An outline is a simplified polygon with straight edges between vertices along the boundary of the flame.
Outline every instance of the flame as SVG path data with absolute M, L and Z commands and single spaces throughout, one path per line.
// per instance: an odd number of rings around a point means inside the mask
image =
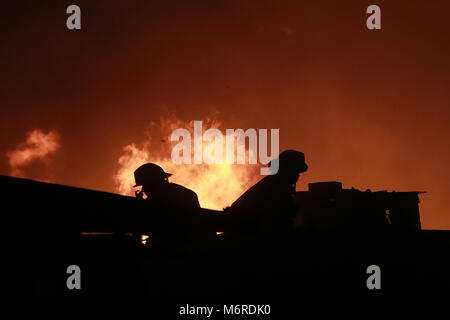
M 150 158 L 148 153 L 145 146 L 144 150 L 139 149 L 133 144 L 123 147 L 124 154 L 120 157 L 118 161 L 120 168 L 114 177 L 116 182 L 116 189 L 120 194 L 129 195 L 133 195 L 134 175 L 134 171 L 141 165 L 145 163 L 150 162 Z
M 149 238 L 149 236 L 147 235 L 141 235 L 141 244 L 145 245 L 145 243 L 146 245 Z
M 257 173 L 258 166 L 247 164 L 225 164 L 225 155 L 223 163 L 217 164 L 174 164 L 170 156 L 172 148 L 177 142 L 167 143 L 173 130 L 177 128 L 184 128 L 190 131 L 193 138 L 193 121 L 186 123 L 176 120 L 161 119 L 160 124 L 152 122 L 148 131 L 149 137 L 142 143 L 142 147 L 138 147 L 133 143 L 124 147 L 122 156 L 118 160 L 119 168 L 114 176 L 117 191 L 124 195 L 134 195 L 133 186 L 135 182 L 133 172 L 141 165 L 148 162 L 152 162 L 161 166 L 165 171 L 174 174 L 168 179 L 173 182 L 184 186 L 196 192 L 202 207 L 219 210 L 231 204 L 260 177 Z M 204 131 L 210 128 L 220 129 L 221 124 L 215 120 L 207 119 L 203 121 Z M 209 144 L 203 142 L 203 150 Z M 212 156 L 204 153 L 204 158 Z M 155 147 L 153 141 L 158 141 Z M 245 155 L 248 160 L 249 152 Z M 225 135 L 223 141 L 225 142 Z
M 9 160 L 9 164 L 11 169 L 11 175 L 20 177 L 24 176 L 21 169 L 37 159 L 45 160 L 47 156 L 60 148 L 60 135 L 54 130 L 53 130 L 46 134 L 38 129 L 36 129 L 27 133 L 27 137 L 25 142 L 17 146 L 14 150 L 7 152 L 7 156 Z

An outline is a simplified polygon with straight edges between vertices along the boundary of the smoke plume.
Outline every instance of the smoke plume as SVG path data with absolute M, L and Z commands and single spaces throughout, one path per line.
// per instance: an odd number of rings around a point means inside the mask
M 53 130 L 47 133 L 45 133 L 38 129 L 36 129 L 27 133 L 27 137 L 25 141 L 12 150 L 7 152 L 7 156 L 10 168 L 10 175 L 18 177 L 24 177 L 23 169 L 35 161 L 39 160 L 45 162 L 50 154 L 53 153 L 60 148 L 60 137 L 57 131 Z

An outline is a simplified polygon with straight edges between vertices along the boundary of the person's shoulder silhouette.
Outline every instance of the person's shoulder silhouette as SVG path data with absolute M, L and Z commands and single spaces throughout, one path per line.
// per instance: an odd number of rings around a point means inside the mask
M 241 217 L 248 226 L 260 230 L 284 230 L 294 227 L 291 219 L 296 210 L 292 197 L 295 192 L 296 184 L 301 173 L 307 171 L 308 167 L 305 161 L 305 157 L 303 153 L 295 150 L 287 150 L 278 155 L 280 156 L 269 163 L 269 167 L 273 170 L 273 174 L 265 177 L 249 189 L 234 202 L 229 209 L 233 213 Z
M 167 194 L 170 199 L 174 201 L 171 205 L 182 207 L 199 208 L 200 206 L 197 194 L 193 191 L 181 185 L 173 183 L 169 183 L 167 187 Z
M 267 208 L 267 205 L 279 205 L 280 197 L 292 195 L 295 191 L 295 187 L 301 173 L 307 171 L 308 167 L 303 153 L 295 150 L 286 150 L 280 154 L 278 158 L 269 163 L 269 168 L 278 168 L 272 174 L 265 177 L 249 189 L 234 202 L 231 207 L 237 209 L 244 211 L 253 211 L 262 208 Z M 274 164 L 275 160 L 278 164 Z

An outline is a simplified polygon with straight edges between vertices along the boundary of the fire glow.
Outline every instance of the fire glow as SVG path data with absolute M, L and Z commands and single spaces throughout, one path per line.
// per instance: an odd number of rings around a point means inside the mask
M 248 160 L 249 164 L 257 164 L 258 148 L 260 164 L 266 165 L 279 154 L 279 129 L 271 129 L 270 149 L 271 155 L 267 155 L 268 148 L 267 129 L 259 129 L 259 138 L 256 130 L 251 128 L 245 131 L 242 129 L 226 129 L 225 137 L 220 130 L 216 128 L 210 128 L 203 133 L 202 125 L 202 121 L 194 121 L 193 129 L 194 133 L 193 146 L 194 144 L 194 164 L 200 164 L 204 162 L 208 164 L 224 164 L 224 144 L 225 142 L 226 155 L 225 160 L 227 164 L 233 164 L 237 157 L 237 164 L 246 164 L 246 158 L 245 137 L 249 139 Z M 183 163 L 188 165 L 192 163 L 191 133 L 186 128 L 178 128 L 173 131 L 170 137 L 170 141 L 177 141 L 181 140 L 172 150 L 171 157 L 174 163 L 179 164 Z M 261 175 L 275 174 L 278 170 L 278 162 L 275 160 L 270 169 L 265 167 L 260 169 Z M 203 141 L 205 141 L 209 144 L 203 148 Z M 259 149 L 258 146 L 258 137 L 259 139 Z
M 183 123 L 177 120 L 170 121 L 163 119 L 159 126 L 163 139 L 153 139 L 152 134 L 152 128 L 149 129 L 150 138 L 143 142 L 141 148 L 133 143 L 124 147 L 122 156 L 118 160 L 119 168 L 115 175 L 116 190 L 123 195 L 134 195 L 133 187 L 134 183 L 134 170 L 144 163 L 151 162 L 158 164 L 167 172 L 174 174 L 169 181 L 185 186 L 198 194 L 201 207 L 220 210 L 229 205 L 260 178 L 258 171 L 259 166 L 252 164 L 235 164 L 224 161 L 219 163 L 211 161 L 208 157 L 216 157 L 213 153 L 205 151 L 210 143 L 203 143 L 202 147 L 204 160 L 202 164 L 177 164 L 172 161 L 171 152 L 174 142 L 161 145 L 161 141 L 167 141 L 174 128 L 187 127 L 193 135 L 193 122 Z M 220 125 L 218 121 L 207 120 L 203 122 L 209 127 L 218 129 Z M 236 149 L 245 148 L 245 141 L 237 140 Z M 251 150 L 247 151 L 246 158 L 252 157 Z M 153 140 L 159 141 L 157 147 L 152 144 Z

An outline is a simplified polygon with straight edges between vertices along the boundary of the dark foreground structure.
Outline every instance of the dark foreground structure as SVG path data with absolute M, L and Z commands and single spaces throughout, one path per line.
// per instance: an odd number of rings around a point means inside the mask
M 163 246 L 152 246 L 151 236 L 144 245 L 140 236 L 151 234 L 154 229 L 171 231 L 174 221 L 167 221 L 168 213 L 151 211 L 146 201 L 113 194 L 22 179 L 0 176 L 2 272 L 2 294 L 10 297 L 48 299 L 145 298 L 153 301 L 174 300 L 185 303 L 198 299 L 221 301 L 240 299 L 249 303 L 253 301 L 332 299 L 417 299 L 450 298 L 450 261 L 448 255 L 450 244 L 450 231 L 421 230 L 418 192 L 362 192 L 354 189 L 346 190 L 337 182 L 310 184 L 308 191 L 298 192 L 295 200 L 300 209 L 295 221 L 298 228 L 294 234 L 285 237 L 268 239 L 260 236 L 238 237 L 229 236 L 243 231 L 239 227 L 239 219 L 220 211 L 202 209 L 198 223 L 215 232 L 224 232 L 211 241 L 188 244 L 182 243 Z M 81 290 L 69 290 L 65 282 L 69 276 L 66 271 L 71 264 L 81 268 Z M 368 269 L 373 264 L 381 269 L 381 289 L 369 289 L 367 285 Z

